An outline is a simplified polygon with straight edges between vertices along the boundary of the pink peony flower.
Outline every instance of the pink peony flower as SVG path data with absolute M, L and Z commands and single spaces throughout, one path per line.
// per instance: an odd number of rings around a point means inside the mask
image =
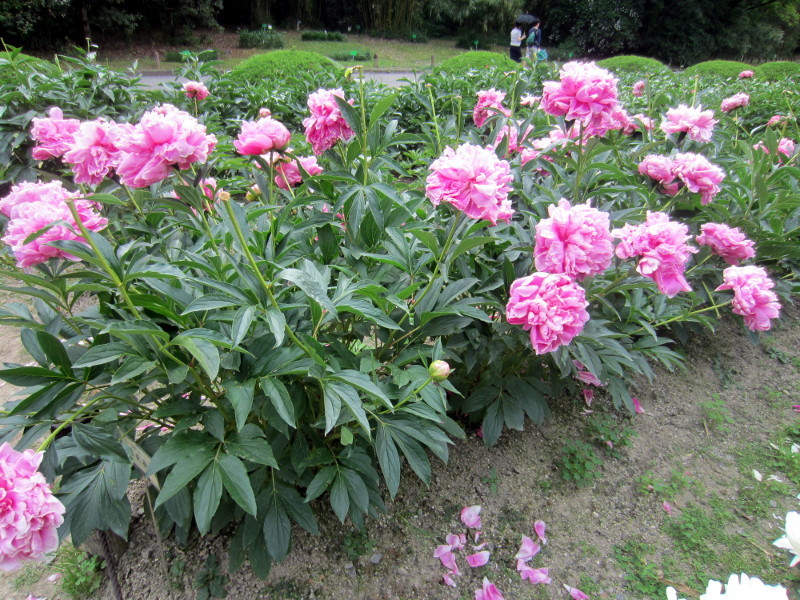
M 738 76 L 739 79 L 750 78 L 754 77 L 754 72 L 751 70 L 743 70 Z
M 333 146 L 337 141 L 342 140 L 346 141 L 353 137 L 354 133 L 348 124 L 337 104 L 334 97 L 344 98 L 344 93 L 341 88 L 331 90 L 321 89 L 309 95 L 307 103 L 311 116 L 303 120 L 306 138 L 312 146 L 313 154 L 320 155 Z M 354 100 L 347 101 L 352 105 Z
M 701 203 L 705 205 L 711 202 L 713 198 L 720 190 L 719 183 L 726 177 L 723 170 L 709 161 L 702 155 L 691 153 L 682 153 L 673 157 L 673 172 L 686 186 L 692 192 L 701 193 Z
M 209 96 L 209 92 L 205 85 L 201 82 L 195 81 L 188 81 L 183 84 L 183 89 L 187 98 L 201 101 Z
M 735 265 L 744 260 L 755 257 L 754 242 L 746 238 L 744 234 L 737 228 L 733 228 L 721 223 L 706 223 L 701 226 L 701 235 L 696 237 L 697 244 L 710 247 L 712 253 L 721 257 L 730 265 Z
M 781 306 L 775 293 L 770 290 L 775 286 L 763 268 L 755 266 L 730 266 L 723 271 L 723 277 L 724 283 L 716 288 L 716 291 L 730 289 L 734 292 L 733 305 L 733 312 L 744 317 L 745 324 L 752 331 L 760 331 L 769 330 L 771 326 L 770 320 L 778 317 Z
M 41 161 L 62 156 L 69 148 L 73 141 L 73 135 L 80 125 L 80 121 L 76 119 L 64 119 L 62 109 L 53 106 L 49 111 L 49 118 L 32 118 L 31 136 L 33 140 L 37 141 L 38 145 L 33 148 L 32 155 L 34 159 Z
M 641 257 L 637 269 L 640 274 L 655 281 L 660 291 L 671 298 L 681 291 L 691 291 L 690 287 L 684 276 L 685 265 L 692 253 L 698 250 L 685 244 L 689 238 L 687 226 L 670 220 L 668 214 L 648 211 L 646 223 L 634 226 L 627 223 L 622 229 L 614 229 L 611 235 L 621 240 L 616 249 L 616 255 L 623 259 L 637 256 Z
M 300 165 L 308 175 L 313 176 L 321 174 L 324 170 L 318 165 L 316 156 L 309 156 L 305 157 L 300 157 L 286 161 L 278 161 L 275 166 L 276 175 L 274 179 L 276 186 L 287 191 L 290 187 L 295 187 L 301 184 L 303 179 L 300 169 Z
M 492 150 L 465 143 L 454 151 L 450 147 L 446 148 L 442 156 L 431 164 L 431 174 L 427 177 L 426 195 L 435 206 L 444 200 L 474 219 L 485 219 L 496 225 L 497 221 L 509 221 L 514 213 L 508 195 L 512 188 L 510 184 L 513 179 L 508 162 L 499 159 Z
M 781 138 L 778 143 L 777 152 L 780 154 L 784 154 L 787 158 L 791 158 L 794 155 L 796 146 L 794 141 L 788 138 Z
M 776 114 L 768 120 L 767 125 L 770 127 L 777 126 L 788 120 L 789 116 Z
M 724 112 L 730 112 L 737 108 L 747 106 L 750 100 L 750 96 L 745 93 L 738 93 L 721 101 L 721 110 Z
M 634 97 L 642 97 L 644 94 L 646 86 L 646 82 L 643 80 L 639 80 L 633 85 L 632 89 L 632 93 Z
M 564 273 L 580 281 L 586 277 L 600 273 L 610 266 L 613 255 L 613 246 L 608 213 L 592 208 L 589 203 L 573 206 L 567 200 L 562 198 L 557 206 L 548 206 L 549 218 L 541 220 L 536 226 L 536 233 L 534 253 L 536 270 L 551 273 Z
M 48 182 L 22 182 L 13 186 L 9 194 L 0 200 L 0 213 L 12 219 L 17 213 L 17 207 L 27 203 L 63 203 L 66 197 L 78 198 L 80 194 L 76 192 L 69 192 L 65 189 L 60 181 L 55 180 Z
M 117 144 L 126 129 L 112 122 L 107 122 L 102 119 L 98 119 L 93 121 L 83 122 L 74 134 L 74 140 L 69 149 L 63 156 L 64 163 L 71 163 L 76 183 L 83 183 L 91 185 L 98 185 L 116 166 L 119 159 L 119 151 Z
M 529 125 L 525 132 L 521 134 L 517 127 L 513 125 L 504 125 L 498 133 L 492 146 L 495 150 L 499 147 L 505 137 L 508 139 L 508 146 L 506 156 L 514 152 L 520 152 L 525 149 L 522 145 L 533 131 L 533 127 Z
M 239 154 L 246 155 L 262 155 L 272 151 L 282 150 L 287 147 L 291 138 L 291 133 L 284 125 L 270 117 L 264 117 L 256 121 L 244 121 L 234 146 Z
M 44 202 L 27 202 L 17 205 L 12 212 L 13 216 L 7 225 L 5 235 L 2 239 L 11 249 L 20 268 L 26 268 L 46 261 L 52 258 L 64 258 L 70 260 L 77 260 L 74 256 L 65 251 L 48 244 L 60 240 L 73 240 L 85 242 L 65 201 L 65 197 L 76 197 L 80 194 L 64 192 L 61 199 Z M 106 227 L 108 220 L 95 211 L 96 204 L 92 201 L 75 199 L 74 203 L 79 217 L 86 228 L 92 231 L 99 231 Z M 26 244 L 26 239 L 33 234 L 48 227 L 48 231 Z M 57 221 L 63 221 L 67 224 L 52 225 Z
M 541 96 L 534 96 L 530 94 L 525 94 L 520 97 L 520 106 L 526 106 L 533 107 L 539 104 L 541 100 Z
M 681 104 L 676 108 L 668 109 L 664 120 L 661 125 L 661 130 L 668 134 L 684 132 L 688 134 L 689 138 L 695 141 L 706 142 L 710 141 L 714 126 L 718 122 L 713 117 L 713 110 L 702 111 L 702 106 L 695 108 Z
M 544 354 L 570 342 L 583 328 L 589 317 L 585 292 L 572 278 L 563 274 L 537 273 L 518 279 L 512 283 L 510 290 L 510 298 L 507 305 L 507 319 L 510 324 L 522 325 L 524 330 L 529 331 L 532 345 L 536 354 Z
M 490 116 L 500 113 L 508 117 L 512 113 L 501 104 L 506 95 L 505 93 L 492 88 L 493 89 L 477 91 L 478 100 L 473 112 L 473 119 L 477 127 L 482 127 L 483 125 Z
M 672 182 L 676 176 L 673 170 L 673 162 L 671 158 L 667 156 L 655 155 L 652 154 L 647 156 L 639 163 L 638 170 L 640 174 L 648 176 L 662 184 L 668 184 Z
M 460 517 L 462 522 L 469 528 L 474 529 L 481 529 L 481 522 L 480 518 L 481 506 L 477 505 L 473 506 L 465 507 L 462 509 Z
M 560 81 L 556 82 L 552 81 L 544 82 L 541 104 L 542 109 L 549 114 L 556 116 L 564 116 L 567 121 L 577 121 L 592 129 L 592 135 L 599 135 L 611 128 L 611 115 L 618 106 L 617 79 L 608 71 L 592 63 L 568 62 L 560 70 Z
M 474 596 L 475 600 L 504 600 L 503 596 L 494 584 L 484 577 L 481 589 L 475 590 Z
M 0 445 L 0 571 L 12 571 L 20 567 L 26 562 L 42 560 L 46 554 L 55 551 L 58 546 L 57 528 L 63 523 L 64 506 L 53 494 L 43 475 L 37 470 L 44 456 L 43 452 L 28 450 L 17 452 L 7 443 Z
M 169 104 L 163 104 L 145 113 L 139 123 L 123 132 L 117 145 L 120 150 L 120 159 L 117 170 L 121 183 L 133 187 L 145 187 L 162 180 L 168 177 L 173 166 L 186 170 L 193 163 L 204 162 L 217 143 L 216 137 L 206 133 L 206 127 L 199 124 L 195 118 Z

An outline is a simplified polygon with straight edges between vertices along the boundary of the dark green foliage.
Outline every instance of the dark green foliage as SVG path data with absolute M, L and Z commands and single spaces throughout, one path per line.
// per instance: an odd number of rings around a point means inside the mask
M 620 55 L 598 61 L 598 65 L 603 68 L 607 69 L 616 73 L 625 72 L 631 72 L 641 75 L 655 73 L 661 73 L 668 72 L 669 68 L 661 62 L 655 59 L 651 58 L 629 55 Z
M 508 71 L 518 69 L 519 65 L 513 61 L 506 55 L 493 52 L 479 51 L 466 53 L 447 59 L 437 68 L 437 72 L 454 75 L 459 74 L 464 74 L 468 71 L 473 70 L 479 70 Z
M 274 30 L 262 28 L 258 30 L 243 30 L 239 32 L 239 48 L 251 48 L 274 49 L 283 48 L 285 45 L 284 35 Z
M 197 592 L 196 596 L 197 600 L 208 600 L 211 598 L 223 598 L 227 597 L 226 584 L 228 580 L 227 576 L 220 572 L 220 566 L 217 558 L 212 554 L 207 557 L 204 567 L 197 573 L 193 586 Z
M 320 41 L 341 42 L 345 41 L 346 37 L 343 33 L 334 31 L 305 30 L 301 34 L 301 39 L 304 41 Z
M 800 63 L 789 61 L 774 61 L 761 64 L 754 68 L 754 74 L 759 80 L 774 81 L 782 81 L 788 77 L 800 75 Z
M 722 60 L 713 60 L 695 64 L 685 69 L 684 74 L 688 76 L 702 75 L 703 76 L 715 76 L 729 78 L 737 78 L 740 73 L 745 70 L 753 70 L 752 66 L 742 62 Z
M 294 76 L 301 72 L 320 72 L 328 70 L 335 71 L 336 67 L 328 58 L 318 54 L 309 52 L 292 50 L 280 50 L 253 56 L 237 65 L 230 73 L 230 79 L 235 82 L 263 80 L 290 75 Z

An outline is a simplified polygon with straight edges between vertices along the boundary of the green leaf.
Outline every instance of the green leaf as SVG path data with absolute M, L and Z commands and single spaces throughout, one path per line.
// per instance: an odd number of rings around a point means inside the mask
M 224 486 L 236 503 L 249 514 L 255 516 L 257 512 L 257 507 L 252 486 L 248 477 L 246 468 L 242 462 L 233 455 L 222 453 L 218 458 Z
M 396 100 L 396 94 L 391 94 L 379 100 L 373 108 L 370 114 L 370 129 L 374 126 L 388 109 L 393 105 Z
M 266 542 L 268 551 L 273 560 L 279 561 L 283 559 L 288 552 L 291 536 L 291 523 L 285 509 L 277 496 L 273 495 L 269 504 L 264 520 L 263 532 Z
M 285 317 L 282 312 L 275 308 L 271 308 L 266 313 L 267 322 L 271 332 L 275 338 L 275 348 L 279 347 L 283 342 L 285 335 L 286 322 Z
M 376 439 L 376 450 L 378 461 L 391 497 L 394 498 L 399 488 L 401 468 L 399 454 L 394 442 L 391 437 L 386 431 L 385 425 L 380 425 L 377 430 Z
M 168 333 L 150 321 L 138 320 L 115 322 L 105 327 L 100 333 L 109 333 L 119 337 L 123 337 L 134 335 L 148 335 L 160 338 L 166 341 L 170 337 Z
M 330 495 L 330 502 L 332 508 L 342 524 L 345 520 L 350 509 L 350 500 L 346 484 L 341 473 L 338 473 L 331 488 Z
M 283 504 L 290 515 L 301 527 L 313 535 L 317 535 L 319 531 L 318 525 L 311 508 L 302 498 L 294 487 L 279 485 L 277 489 L 283 501 Z
M 49 361 L 61 369 L 64 373 L 71 374 L 72 370 L 71 361 L 60 340 L 54 336 L 44 331 L 36 331 L 36 337 L 42 350 Z
M 95 193 L 85 196 L 86 198 L 99 203 L 123 206 L 126 206 L 126 202 L 123 201 L 110 194 L 104 193 Z
M 73 368 L 81 368 L 104 364 L 115 360 L 133 352 L 132 348 L 125 344 L 117 342 L 102 344 L 89 348 L 78 361 L 73 364 Z
M 286 269 L 278 273 L 278 277 L 286 280 L 300 288 L 306 295 L 314 300 L 324 308 L 334 315 L 337 314 L 336 308 L 327 295 L 326 286 L 320 275 L 309 261 L 305 261 L 303 270 L 295 269 Z
M 167 477 L 157 498 L 154 508 L 157 508 L 187 486 L 197 475 L 201 473 L 214 458 L 214 454 L 210 448 L 206 447 L 199 447 L 196 451 L 182 458 L 176 463 Z M 153 465 L 151 461 L 151 470 L 153 470 Z
M 234 317 L 231 329 L 232 346 L 235 347 L 239 345 L 247 334 L 253 321 L 256 310 L 254 306 L 249 306 L 238 309 Z
M 230 401 L 234 408 L 237 431 L 241 431 L 249 417 L 253 402 L 255 385 L 256 381 L 252 378 L 242 383 L 231 380 L 226 380 L 221 383 L 226 391 L 227 398 Z
M 111 380 L 111 385 L 130 380 L 152 369 L 156 365 L 155 361 L 150 361 L 139 356 L 129 356 L 115 372 Z
M 348 408 L 350 412 L 368 436 L 371 436 L 370 426 L 360 398 L 354 387 L 338 381 L 322 380 L 323 388 L 325 411 L 326 434 L 335 426 L 340 414 L 342 402 Z
M 278 469 L 280 468 L 275 458 L 271 447 L 267 440 L 260 437 L 247 437 L 235 435 L 225 441 L 226 451 L 248 461 Z
M 330 466 L 326 466 L 321 469 L 314 477 L 306 489 L 306 495 L 305 502 L 310 502 L 318 497 L 327 490 L 337 473 L 336 467 Z
M 183 335 L 177 335 L 171 342 L 171 344 L 181 346 L 188 350 L 197 361 L 212 381 L 216 379 L 219 370 L 220 362 L 219 352 L 216 346 L 207 340 Z
M 363 133 L 361 119 L 359 114 L 353 106 L 346 100 L 337 96 L 333 96 L 341 112 L 351 129 L 352 129 L 358 137 Z
M 121 461 L 125 463 L 129 462 L 128 457 L 122 445 L 116 438 L 103 428 L 98 426 L 79 423 L 74 423 L 72 429 L 73 438 L 77 446 L 91 455 L 97 457 L 110 461 Z
M 354 370 L 346 369 L 336 373 L 329 378 L 331 379 L 341 381 L 346 383 L 364 392 L 377 399 L 389 409 L 394 409 L 391 401 L 385 393 L 364 374 Z
M 369 505 L 369 495 L 367 487 L 360 474 L 354 470 L 350 469 L 343 469 L 342 472 L 351 501 L 363 512 L 367 512 Z
M 203 536 L 209 531 L 211 521 L 219 505 L 221 499 L 223 488 L 222 478 L 218 463 L 215 461 L 208 465 L 200 477 L 194 492 L 193 500 L 194 506 L 194 514 L 198 529 Z
M 272 405 L 282 420 L 286 422 L 291 428 L 296 428 L 296 418 L 294 406 L 289 393 L 286 387 L 280 380 L 275 378 L 264 377 L 259 380 L 259 384 L 264 394 L 269 398 Z
M 197 299 L 184 309 L 181 315 L 189 314 L 193 312 L 214 310 L 220 308 L 225 308 L 233 306 L 237 306 L 241 303 L 236 299 L 220 294 L 208 294 Z
M 0 371 L 0 379 L 18 387 L 27 387 L 51 384 L 59 380 L 70 380 L 74 378 L 55 372 L 49 369 L 40 367 L 19 367 Z

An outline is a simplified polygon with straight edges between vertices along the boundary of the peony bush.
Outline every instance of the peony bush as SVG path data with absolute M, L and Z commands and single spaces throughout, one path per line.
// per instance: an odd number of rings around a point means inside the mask
M 522 429 L 527 418 L 539 423 L 549 416 L 548 400 L 577 391 L 576 380 L 599 386 L 594 393 L 621 409 L 637 410 L 631 392 L 657 361 L 672 369 L 682 361 L 676 339 L 698 324 L 711 327 L 728 306 L 750 333 L 769 329 L 793 287 L 797 263 L 797 171 L 786 142 L 797 133 L 793 121 L 767 123 L 778 112 L 747 79 L 694 99 L 690 84 L 673 85 L 672 74 L 653 76 L 636 89 L 593 63 L 567 63 L 562 69 L 435 75 L 399 91 L 323 73 L 246 89 L 192 61 L 182 71 L 192 84 L 154 92 L 145 102 L 115 105 L 99 119 L 65 97 L 14 124 L 26 138 L 6 157 L 6 173 L 35 165 L 39 181 L 10 180 L 1 198 L 7 275 L 31 304 L 13 303 L 0 310 L 0 321 L 17 326 L 34 364 L 5 366 L 0 378 L 24 390 L 0 418 L 2 439 L 43 452 L 41 477 L 58 483 L 65 518 L 47 521 L 78 544 L 97 528 L 126 536 L 130 518 L 126 484 L 146 476 L 159 529 L 180 541 L 229 528 L 232 569 L 246 561 L 262 576 L 289 551 L 293 524 L 315 533 L 322 509 L 358 527 L 397 493 L 405 466 L 426 484 L 431 480 L 430 455 L 446 462 L 453 440 L 479 425 L 486 444 L 495 444 L 505 429 Z M 729 113 L 706 110 L 747 86 L 750 100 Z M 26 536 L 11 533 L 2 548 L 26 548 Z M 27 553 L 34 557 L 52 544 L 50 537 Z

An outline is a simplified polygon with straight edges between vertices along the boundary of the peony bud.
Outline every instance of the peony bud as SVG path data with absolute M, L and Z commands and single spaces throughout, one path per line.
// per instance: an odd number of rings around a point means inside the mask
M 428 371 L 432 380 L 436 382 L 440 382 L 447 379 L 451 372 L 450 366 L 447 362 L 440 360 L 435 360 L 430 365 Z

